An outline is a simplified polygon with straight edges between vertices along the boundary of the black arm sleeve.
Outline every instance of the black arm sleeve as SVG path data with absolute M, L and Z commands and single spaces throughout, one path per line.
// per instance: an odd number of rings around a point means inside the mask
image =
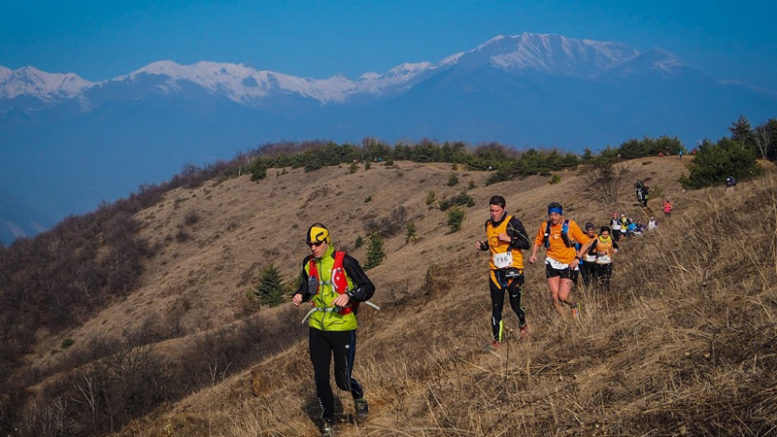
M 298 294 L 302 295 L 303 301 L 304 302 L 308 301 L 312 297 L 309 293 L 308 286 L 308 276 L 305 271 L 305 266 L 308 261 L 307 256 L 302 263 L 302 270 L 300 276 L 299 286 L 297 292 L 294 294 Z
M 375 290 L 375 286 L 367 276 L 356 259 L 346 254 L 343 261 L 343 266 L 348 276 L 352 281 L 354 285 L 354 289 L 348 292 L 349 297 L 357 301 L 362 302 L 369 300 L 373 295 Z
M 481 251 L 485 251 L 489 250 L 488 242 L 486 240 L 485 242 L 481 241 L 480 244 L 479 248 Z M 488 227 L 488 224 L 489 220 L 487 220 L 484 225 L 484 229 L 487 234 Z
M 516 249 L 521 249 L 526 250 L 531 247 L 531 243 L 528 237 L 525 229 L 521 221 L 517 218 L 513 217 L 508 224 L 506 233 L 511 237 L 510 247 Z

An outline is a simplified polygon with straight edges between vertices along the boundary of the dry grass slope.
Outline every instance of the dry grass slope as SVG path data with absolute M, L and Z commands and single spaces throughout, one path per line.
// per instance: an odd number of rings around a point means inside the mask
M 369 218 L 388 216 L 398 206 L 406 207 L 420 238 L 406 245 L 402 234 L 386 240 L 387 261 L 369 272 L 378 289 L 374 301 L 384 308 L 380 313 L 365 308 L 361 313 L 355 376 L 364 383 L 372 417 L 363 424 L 345 423 L 339 429 L 342 436 L 687 435 L 776 435 L 777 427 L 777 178 L 772 170 L 761 180 L 740 184 L 734 194 L 719 188 L 683 193 L 675 181 L 684 168 L 678 160 L 639 160 L 624 163 L 636 178 L 650 178 L 655 192 L 674 200 L 678 212 L 658 232 L 626 242 L 618 256 L 612 291 L 581 289 L 582 317 L 578 322 L 560 320 L 551 307 L 541 267 L 528 266 L 524 301 L 532 334 L 528 342 L 511 337 L 497 353 L 483 349 L 490 335 L 485 256 L 472 249 L 472 242 L 481 237 L 488 196 L 497 192 L 506 196 L 509 210 L 521 218 L 531 235 L 538 230 L 548 200 L 560 200 L 575 220 L 604 223 L 613 210 L 637 214 L 630 187 L 623 187 L 619 204 L 604 207 L 583 190 L 583 175 L 566 171 L 553 186 L 540 176 L 483 187 L 486 173 L 460 171 L 461 186 L 447 187 L 450 166 L 402 163 L 349 175 L 346 168 L 326 169 L 306 174 L 297 170 L 272 173 L 258 185 L 245 178 L 169 193 L 165 201 L 137 215 L 146 225 L 145 236 L 163 248 L 149 265 L 141 289 L 79 329 L 44 340 L 30 364 L 40 369 L 54 368 L 64 354 L 46 354 L 65 337 L 77 339 L 71 354 L 95 339 L 140 329 L 150 317 L 165 322 L 163 339 L 148 346 L 173 364 L 204 338 L 220 338 L 227 327 L 263 330 L 256 343 L 268 351 L 257 362 L 228 377 L 227 363 L 210 362 L 211 382 L 175 403 L 164 404 L 145 417 L 130 422 L 116 436 L 285 436 L 316 435 L 316 402 L 301 316 L 287 305 L 246 315 L 239 299 L 270 259 L 291 279 L 305 251 L 302 233 L 313 220 L 329 224 L 338 245 L 351 247 Z M 427 192 L 434 189 L 438 199 L 459 193 L 471 179 L 477 187 L 468 191 L 477 201 L 458 233 L 448 233 L 444 213 L 426 207 Z M 515 329 L 516 316 L 506 307 L 505 324 Z M 340 397 L 346 413 L 353 409 L 349 395 Z M 364 261 L 364 248 L 351 251 Z

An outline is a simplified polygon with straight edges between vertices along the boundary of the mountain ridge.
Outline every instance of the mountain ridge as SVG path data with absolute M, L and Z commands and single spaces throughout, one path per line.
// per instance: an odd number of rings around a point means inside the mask
M 507 36 L 499 35 L 468 51 L 446 56 L 439 63 L 423 62 L 399 64 L 383 73 L 367 72 L 353 80 L 341 75 L 320 79 L 298 77 L 268 70 L 258 70 L 243 64 L 205 61 L 184 65 L 168 60 L 156 61 L 127 74 L 103 81 L 89 82 L 74 73 L 46 73 L 29 66 L 14 70 L 0 70 L 0 97 L 11 97 L 23 95 L 50 99 L 56 95 L 71 99 L 89 88 L 103 86 L 111 82 L 136 81 L 139 75 L 167 76 L 168 91 L 176 91 L 175 82 L 185 80 L 196 84 L 216 94 L 220 93 L 239 103 L 250 104 L 253 99 L 260 98 L 275 90 L 291 91 L 323 103 L 345 101 L 350 96 L 363 93 L 379 95 L 384 90 L 390 93 L 394 87 L 401 87 L 426 72 L 452 67 L 461 62 L 486 62 L 504 69 L 519 71 L 538 71 L 550 74 L 594 77 L 641 54 L 638 51 L 621 43 L 601 41 L 570 39 L 559 35 L 523 33 L 519 35 Z M 28 75 L 46 84 L 45 88 L 22 87 L 19 82 L 29 82 Z M 669 52 L 663 51 L 668 57 L 677 58 Z
M 367 72 L 354 79 L 339 75 L 323 79 L 302 78 L 243 65 L 202 61 L 188 66 L 168 61 L 155 62 L 127 74 L 101 82 L 85 82 L 76 75 L 40 73 L 35 69 L 18 70 L 0 69 L 0 131 L 3 137 L 0 183 L 17 198 L 36 207 L 55 220 L 94 209 L 100 203 L 128 195 L 140 185 L 158 183 L 188 164 L 207 165 L 271 142 L 323 139 L 341 143 L 357 143 L 364 138 L 377 138 L 390 143 L 418 141 L 425 138 L 476 144 L 496 142 L 517 148 L 558 148 L 580 153 L 586 148 L 597 150 L 635 138 L 667 136 L 677 137 L 690 148 L 704 138 L 718 138 L 728 134 L 726 126 L 743 114 L 757 123 L 777 114 L 777 94 L 738 84 L 717 81 L 661 48 L 641 52 L 622 43 L 568 38 L 559 35 L 525 33 L 511 36 L 497 36 L 469 50 L 448 55 L 437 62 L 401 63 L 382 73 Z

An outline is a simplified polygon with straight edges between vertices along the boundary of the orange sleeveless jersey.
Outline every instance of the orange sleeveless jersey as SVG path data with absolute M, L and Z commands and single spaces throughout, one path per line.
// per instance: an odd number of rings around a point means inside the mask
M 561 233 L 563 224 L 563 220 L 557 225 L 550 225 L 549 246 L 546 253 L 548 257 L 552 258 L 561 263 L 568 264 L 574 260 L 577 252 L 574 246 L 575 241 L 585 245 L 591 240 L 579 227 L 573 220 L 569 220 L 568 227 L 568 237 L 573 246 L 567 248 L 562 238 Z M 538 246 L 544 246 L 544 236 L 547 225 L 547 221 L 543 221 L 535 238 L 534 244 Z
M 488 246 L 492 256 L 490 263 L 490 270 L 496 270 L 497 268 L 492 257 L 497 253 L 504 253 L 510 250 L 510 243 L 504 242 L 498 239 L 498 235 L 501 233 L 506 233 L 509 222 L 513 217 L 511 215 L 507 215 L 498 227 L 494 227 L 491 220 L 487 220 L 486 231 L 488 242 Z M 520 249 L 511 249 L 513 262 L 511 266 L 520 269 L 524 268 L 522 253 Z

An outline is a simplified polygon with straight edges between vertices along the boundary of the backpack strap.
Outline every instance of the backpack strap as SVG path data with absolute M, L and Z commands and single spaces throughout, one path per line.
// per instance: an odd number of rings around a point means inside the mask
M 569 225 L 569 219 L 565 219 L 563 224 L 562 225 L 561 237 L 566 247 L 571 247 L 572 245 L 568 235 Z
M 343 294 L 348 291 L 347 280 L 343 266 L 343 262 L 345 255 L 345 251 L 335 251 L 335 260 L 333 265 L 332 274 L 330 280 L 335 290 L 339 294 Z
M 561 236 L 564 243 L 566 247 L 571 247 L 572 244 L 568 236 L 569 219 L 565 219 L 562 225 Z M 544 244 L 546 248 L 549 248 L 550 222 L 550 219 L 546 223 L 546 230 L 544 234 Z

